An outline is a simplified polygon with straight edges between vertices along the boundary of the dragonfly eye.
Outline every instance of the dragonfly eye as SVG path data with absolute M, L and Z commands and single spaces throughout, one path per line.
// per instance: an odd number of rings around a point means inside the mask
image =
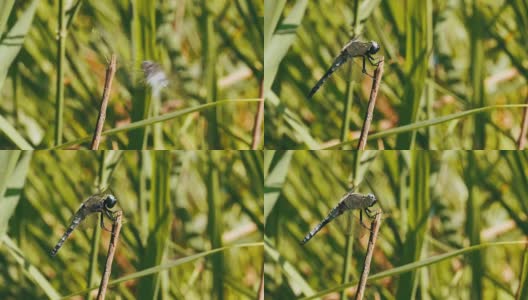
M 104 201 L 105 207 L 109 208 L 113 208 L 117 202 L 117 199 L 112 195 L 108 195 L 106 199 Z
M 372 43 L 370 50 L 369 48 L 369 53 L 372 54 L 374 54 L 378 52 L 380 48 L 379 44 L 377 42 L 373 41 L 371 41 L 371 45 Z

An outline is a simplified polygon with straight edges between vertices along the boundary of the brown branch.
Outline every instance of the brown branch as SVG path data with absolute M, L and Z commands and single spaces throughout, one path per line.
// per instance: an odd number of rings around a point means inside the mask
M 111 60 L 106 72 L 105 82 L 99 115 L 97 121 L 96 127 L 92 141 L 90 149 L 93 150 L 97 150 L 99 146 L 102 131 L 104 123 L 106 117 L 106 113 L 108 101 L 111 89 L 112 82 L 116 69 L 116 58 L 115 54 L 112 54 Z
M 371 262 L 374 248 L 380 227 L 381 222 L 382 212 L 380 211 L 376 213 L 374 221 L 371 224 L 371 232 L 368 245 L 367 251 L 364 262 L 364 267 L 358 285 L 357 292 L 355 298 L 357 300 L 363 299 L 364 294 L 367 280 L 369 275 Z
M 109 246 L 108 251 L 107 258 L 104 271 L 99 288 L 98 294 L 97 296 L 97 300 L 104 300 L 110 276 L 112 263 L 119 238 L 121 227 L 122 215 L 122 211 L 117 211 L 115 214 L 115 220 L 112 227 L 112 235 Z
M 517 149 L 522 151 L 525 147 L 527 141 L 528 121 L 528 109 L 526 106 L 523 110 L 523 119 L 521 125 L 521 131 L 518 138 L 517 145 L 518 145 Z M 528 95 L 526 99 L 526 104 L 528 104 Z
M 251 147 L 252 150 L 256 150 L 258 148 L 262 134 L 262 127 L 264 112 L 264 105 L 263 88 L 262 83 L 263 85 L 263 81 L 261 81 L 259 96 L 260 99 L 253 127 L 253 137 Z
M 370 95 L 369 100 L 367 111 L 365 116 L 363 125 L 359 141 L 357 148 L 359 150 L 364 150 L 366 145 L 369 129 L 373 118 L 373 114 L 377 96 L 379 90 L 382 74 L 383 76 L 384 57 L 382 56 L 379 61 L 374 73 L 374 78 L 372 83 L 372 87 Z

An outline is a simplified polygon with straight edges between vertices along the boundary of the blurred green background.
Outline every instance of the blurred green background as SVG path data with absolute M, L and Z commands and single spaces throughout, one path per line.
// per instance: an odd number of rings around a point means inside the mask
M 264 198 L 265 232 L 265 280 L 268 299 L 303 299 L 317 296 L 322 299 L 353 299 L 361 270 L 369 234 L 348 237 L 341 224 L 346 224 L 347 213 L 330 223 L 302 247 L 299 241 L 322 220 L 348 190 L 351 182 L 355 184 L 358 193 L 373 193 L 379 201 L 372 209 L 382 209 L 384 214 L 379 236 L 374 251 L 365 299 L 525 299 L 528 295 L 528 259 L 526 237 L 528 233 L 528 152 L 478 151 L 474 152 L 452 151 L 316 151 L 266 151 L 264 160 L 266 169 Z M 363 219 L 368 226 L 371 221 Z M 358 219 L 351 219 L 358 225 Z
M 83 1 L 20 1 L 8 0 L 0 2 L 0 98 L 4 100 L 0 105 L 0 148 L 7 149 L 19 148 L 23 149 L 59 147 L 88 147 L 86 138 L 93 134 L 102 95 L 106 69 L 112 54 L 117 56 L 118 70 L 113 82 L 104 130 L 113 130 L 101 145 L 101 149 L 250 149 L 260 86 L 263 76 L 263 53 L 262 49 L 263 5 L 262 1 L 145 1 Z M 140 66 L 143 60 L 152 60 L 160 64 L 171 82 L 162 92 L 161 97 L 151 97 L 151 92 L 145 83 Z M 58 55 L 59 46 L 57 42 L 61 2 L 64 8 L 62 22 L 65 29 L 64 56 Z M 58 89 L 56 79 L 63 75 L 62 93 Z M 57 114 L 61 106 L 62 102 L 63 114 Z
M 369 149 L 518 149 L 521 122 L 528 98 L 527 80 L 528 2 L 524 0 L 501 1 L 463 0 L 349 1 L 299 1 L 266 1 L 264 38 L 265 46 L 266 149 L 319 149 L 334 145 L 338 148 L 355 149 L 366 110 L 373 79 L 360 73 L 361 60 L 343 65 L 341 74 L 334 74 L 311 99 L 307 98 L 308 93 L 330 66 L 344 45 L 355 35 L 366 41 L 376 40 L 382 48 L 375 56 L 385 58 L 384 72 L 372 122 Z M 373 74 L 373 67 L 367 65 L 368 73 Z
M 107 294 L 108 299 L 255 299 L 261 280 L 263 258 L 262 237 L 263 228 L 262 173 L 262 153 L 257 151 L 250 152 L 226 151 L 219 152 L 155 151 L 146 152 L 42 151 L 31 152 L 5 151 L 0 153 L 0 165 L 5 172 L 1 173 L 0 230 L 1 241 L 0 254 L 0 299 L 43 299 L 82 293 L 85 300 L 88 287 L 98 286 L 104 265 L 110 233 L 100 229 L 97 217 L 91 216 L 85 220 L 86 224 L 76 229 L 54 258 L 48 254 L 69 225 L 69 220 L 83 201 L 102 187 L 109 186 L 119 201 L 115 208 L 123 211 L 124 219 Z M 148 269 L 150 273 L 142 274 L 138 272 Z M 111 227 L 109 220 L 105 220 L 106 227 Z M 112 280 L 120 280 L 120 283 L 112 284 Z

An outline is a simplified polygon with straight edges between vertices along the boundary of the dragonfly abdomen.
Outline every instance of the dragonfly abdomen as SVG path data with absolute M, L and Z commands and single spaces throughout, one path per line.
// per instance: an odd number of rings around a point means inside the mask
M 343 64 L 348 60 L 349 56 L 346 52 L 344 52 L 337 58 L 336 58 L 335 62 L 330 68 L 316 84 L 310 92 L 307 98 L 311 98 L 318 90 L 331 75 Z
M 307 234 L 301 243 L 301 245 L 305 244 L 307 242 L 318 232 L 327 224 L 335 218 L 342 214 L 345 211 L 342 206 L 343 206 L 341 202 L 335 207 L 333 208 L 325 219 L 320 223 L 311 231 Z
M 301 245 L 303 245 L 306 243 L 318 232 L 335 217 L 327 216 L 323 221 L 316 226 L 313 230 L 309 232 L 301 242 Z
M 74 218 L 72 221 L 72 222 L 57 244 L 56 245 L 52 250 L 50 254 L 52 255 L 50 256 L 55 256 L 64 243 L 65 241 L 73 231 L 79 224 L 82 220 L 82 218 Z

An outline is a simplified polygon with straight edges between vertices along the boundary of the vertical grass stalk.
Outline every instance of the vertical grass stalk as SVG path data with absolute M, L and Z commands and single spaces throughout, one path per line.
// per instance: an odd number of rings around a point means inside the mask
M 478 179 L 479 173 L 477 170 L 478 166 L 474 151 L 468 151 L 468 164 L 465 175 L 468 192 L 468 199 L 466 209 L 467 218 L 466 229 L 466 235 L 469 240 L 470 245 L 477 245 L 481 243 L 480 238 L 482 216 L 480 212 L 481 208 L 479 197 L 476 193 L 477 186 L 475 184 Z M 485 274 L 484 266 L 483 251 L 477 251 L 468 255 L 469 265 L 471 269 L 472 278 L 471 279 L 470 300 L 483 299 L 482 288 L 483 290 L 483 279 L 482 274 Z
M 215 36 L 214 21 L 212 17 L 209 13 L 206 5 L 207 1 L 203 1 L 202 10 L 203 15 L 202 18 L 202 27 L 205 33 L 202 46 L 202 55 L 204 59 L 204 63 L 203 67 L 205 79 L 206 93 L 206 99 L 207 103 L 215 102 L 217 89 L 216 82 L 216 53 L 217 49 Z M 218 127 L 218 108 L 214 107 L 207 112 L 207 135 L 208 149 L 221 149 Z
M 208 219 L 207 229 L 211 243 L 211 248 L 214 249 L 222 247 L 222 233 L 223 231 L 221 209 L 222 205 L 221 203 L 220 176 L 219 171 L 215 163 L 219 162 L 215 158 L 217 151 L 209 152 L 208 163 L 207 185 Z M 224 254 L 221 252 L 211 257 L 213 269 L 212 275 L 213 284 L 212 295 L 211 299 L 224 300 Z
M 64 96 L 64 88 L 63 84 L 64 74 L 65 56 L 66 28 L 65 11 L 65 7 L 64 0 L 59 0 L 58 14 L 57 57 L 57 71 L 56 94 L 56 105 L 55 109 L 56 113 L 55 120 L 55 137 L 54 142 L 55 146 L 56 146 L 62 143 L 62 136 L 63 118 Z
M 347 234 L 345 242 L 345 253 L 342 274 L 341 284 L 344 284 L 350 281 L 350 272 L 352 259 L 354 238 L 353 234 Z M 359 186 L 360 181 L 359 177 L 360 171 L 361 151 L 353 151 L 353 162 L 351 178 L 352 179 L 351 188 Z M 341 300 L 345 300 L 348 298 L 346 294 L 346 290 L 343 290 L 340 296 Z M 352 222 L 351 217 L 348 217 L 348 221 L 350 226 Z
M 418 118 L 425 80 L 427 76 L 428 60 L 432 46 L 432 31 L 433 26 L 432 21 L 433 7 L 430 0 L 409 0 L 407 4 L 408 10 L 405 15 L 406 36 L 405 78 L 403 79 L 404 89 L 402 99 L 405 99 L 402 104 L 399 110 L 400 114 L 400 121 L 402 125 L 410 124 L 416 122 Z M 395 149 L 415 149 L 415 143 L 416 131 L 398 135 Z
M 348 71 L 350 80 L 348 83 L 347 87 L 345 107 L 342 115 L 343 119 L 341 131 L 341 143 L 346 142 L 350 120 L 350 111 L 352 104 L 354 92 L 358 84 L 352 79 L 352 65 L 350 62 Z M 358 0 L 354 0 L 354 17 L 352 26 L 353 28 L 353 37 L 359 36 L 360 32 L 359 4 L 360 4 Z M 345 146 L 343 146 L 344 151 Z
M 431 160 L 429 151 L 411 151 L 410 184 L 410 191 L 407 209 L 407 223 L 408 229 L 406 233 L 401 256 L 401 263 L 405 264 L 420 260 L 425 239 L 424 239 L 430 207 L 430 176 Z M 411 299 L 415 297 L 418 284 L 417 270 L 402 275 L 398 284 L 396 295 L 395 299 Z
M 351 113 L 350 112 L 352 105 L 353 100 L 354 92 L 357 86 L 356 82 L 351 78 L 353 78 L 352 65 L 353 64 L 349 63 L 348 68 L 348 72 L 350 81 L 348 82 L 347 87 L 344 109 L 342 113 L 342 118 L 341 139 L 341 143 L 345 143 L 347 141 L 347 137 L 349 129 L 350 117 Z M 343 145 L 343 150 L 345 150 L 346 145 Z
M 155 2 L 143 0 L 132 0 L 130 6 L 132 11 L 131 34 L 133 60 L 138 65 L 134 66 L 139 69 L 141 62 L 149 59 L 154 60 L 158 59 L 156 48 L 156 41 Z M 133 90 L 131 118 L 133 122 L 139 121 L 148 118 L 152 99 L 150 93 L 147 93 L 145 87 L 136 85 Z M 145 149 L 147 145 L 148 127 L 142 127 L 130 131 L 128 135 L 129 140 L 128 149 Z
M 169 192 L 170 185 L 171 153 L 167 151 L 149 151 L 143 158 L 149 157 L 151 165 L 151 181 L 152 185 L 148 207 L 148 235 L 146 244 L 143 250 L 144 251 L 139 268 L 146 268 L 162 264 L 167 252 L 168 241 L 170 240 L 170 226 L 173 216 L 173 212 Z M 138 299 L 147 299 L 168 298 L 165 290 L 160 288 L 165 285 L 161 283 L 168 271 L 163 271 L 151 276 L 145 277 L 140 280 L 138 284 Z
M 471 55 L 470 70 L 471 96 L 470 98 L 473 102 L 473 107 L 477 108 L 485 106 L 485 91 L 484 87 L 485 71 L 485 67 L 486 63 L 484 61 L 485 56 L 484 49 L 484 36 L 485 26 L 480 25 L 485 21 L 481 14 L 478 2 L 480 1 L 473 0 L 472 10 L 472 14 L 467 25 L 470 33 L 470 47 Z M 474 126 L 473 143 L 472 150 L 484 149 L 486 142 L 485 126 L 487 118 L 487 116 L 483 114 L 476 114 L 474 120 Z

